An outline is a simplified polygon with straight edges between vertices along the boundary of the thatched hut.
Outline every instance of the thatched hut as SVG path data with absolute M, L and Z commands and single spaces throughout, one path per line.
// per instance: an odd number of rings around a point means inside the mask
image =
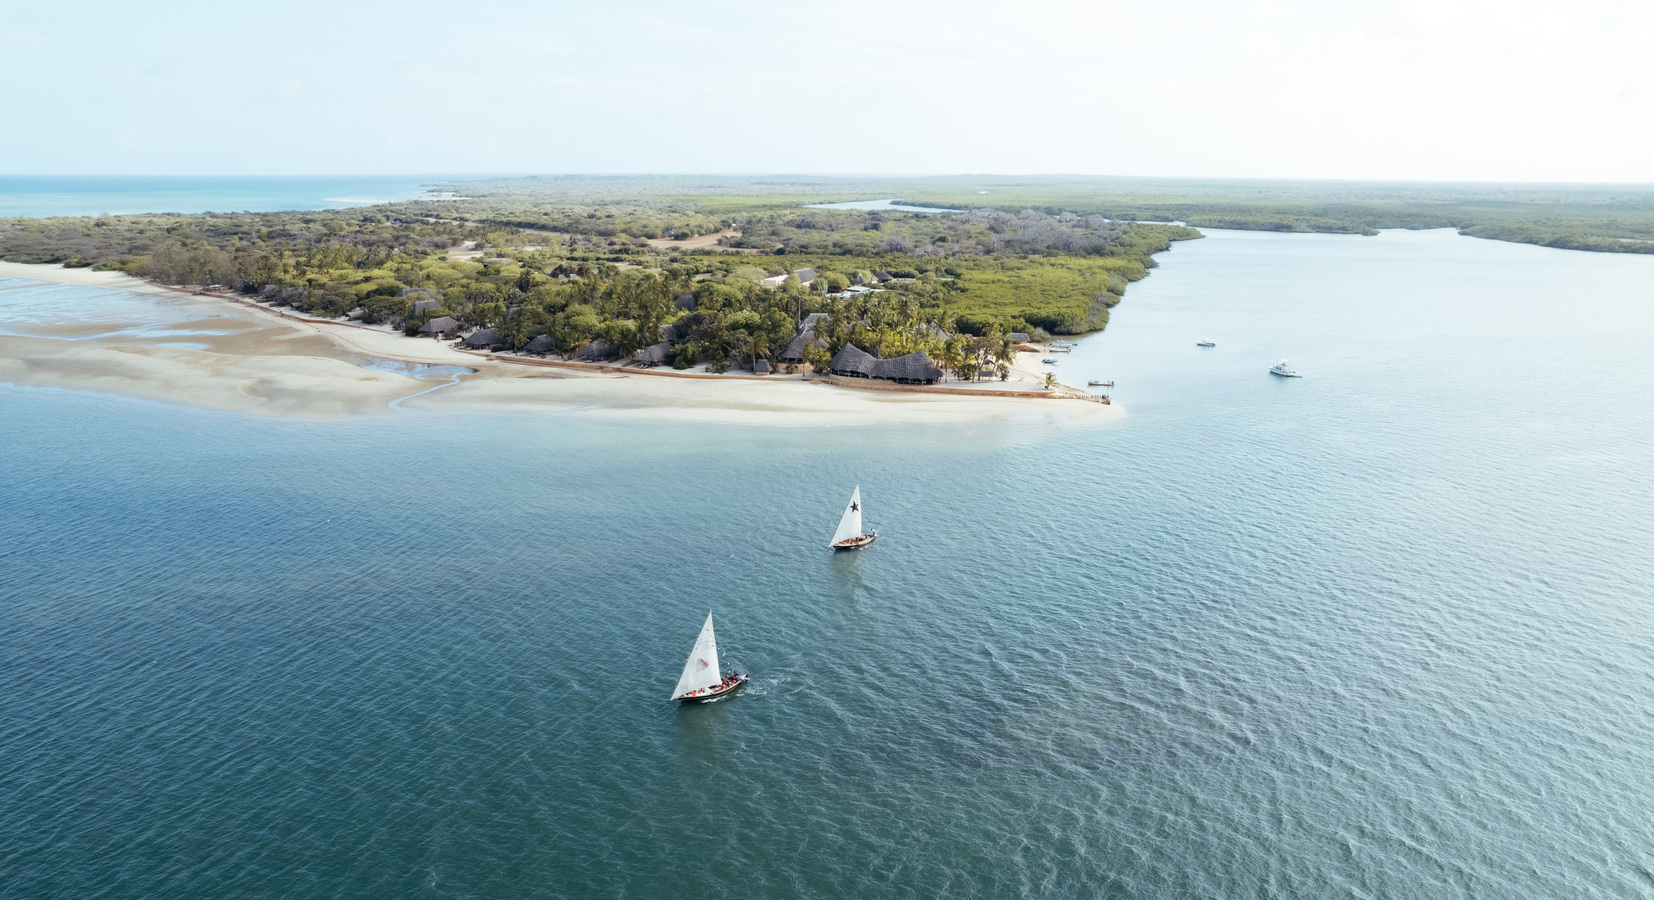
M 422 336 L 439 337 L 445 337 L 450 336 L 458 332 L 462 326 L 454 317 L 443 316 L 426 322 L 417 333 Z
M 784 362 L 802 362 L 805 344 L 812 343 L 820 349 L 826 349 L 828 342 L 817 334 L 817 326 L 827 318 L 827 313 L 811 313 L 804 321 L 798 334 L 777 357 Z
M 592 341 L 586 345 L 575 355 L 578 360 L 594 361 L 608 359 L 617 355 L 613 346 L 603 341 Z
M 697 306 L 697 301 L 692 295 L 684 294 L 675 298 L 675 305 L 677 309 L 684 311 L 693 312 Z
M 465 337 L 461 343 L 466 349 L 490 349 L 505 341 L 496 329 L 490 328 L 482 328 Z
M 759 376 L 768 375 L 773 372 L 773 367 L 767 359 L 758 359 L 754 366 L 754 374 Z
M 549 334 L 542 334 L 535 337 L 526 345 L 522 348 L 521 353 L 543 357 L 556 349 L 556 341 Z
M 1029 334 L 1020 332 L 1014 332 L 1008 335 L 1009 339 L 1016 343 L 1027 343 L 1031 340 Z
M 415 317 L 428 311 L 440 308 L 444 305 L 442 300 L 435 299 L 424 299 L 414 301 L 411 306 L 409 313 L 410 317 Z
M 669 342 L 661 342 L 646 348 L 634 356 L 632 360 L 632 365 L 646 368 L 667 363 L 672 346 Z
M 942 377 L 942 370 L 934 364 L 923 350 L 891 359 L 879 359 L 848 343 L 833 358 L 829 365 L 831 372 L 836 375 L 895 381 L 904 384 L 933 384 Z

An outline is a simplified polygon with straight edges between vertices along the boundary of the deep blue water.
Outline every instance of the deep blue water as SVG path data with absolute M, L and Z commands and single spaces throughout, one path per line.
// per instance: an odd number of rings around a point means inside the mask
M 331 176 L 25 176 L 0 174 L 0 218 L 15 216 L 37 217 L 114 215 L 144 213 L 254 212 L 333 209 L 420 198 L 432 182 L 450 180 L 453 176 L 385 176 L 363 175 Z
M 1115 311 L 1110 330 L 1058 364 L 1071 378 L 1112 377 L 1128 417 L 1092 427 L 993 422 L 961 427 L 739 428 L 598 422 L 575 415 L 408 413 L 336 423 L 268 421 L 59 390 L 0 387 L 0 572 L 0 896 L 771 897 L 1640 897 L 1654 888 L 1654 297 L 1654 258 L 1579 254 L 1418 232 L 1357 237 L 1221 233 L 1176 247 Z M 714 610 L 723 652 L 753 672 L 753 684 L 730 702 L 683 709 L 665 701 L 706 610 Z M 878 544 L 859 555 L 823 551 L 847 491 L 859 479 Z M 1307 377 L 1287 382 L 1264 371 L 1284 356 Z

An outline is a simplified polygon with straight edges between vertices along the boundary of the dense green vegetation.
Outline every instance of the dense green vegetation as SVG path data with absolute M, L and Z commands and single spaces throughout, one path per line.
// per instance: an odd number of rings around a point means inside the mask
M 1654 252 L 1654 185 L 1483 184 L 1131 178 L 1064 176 L 946 176 L 926 178 L 834 178 L 799 176 L 760 178 L 661 176 L 647 179 L 562 176 L 466 183 L 464 189 L 479 194 L 558 198 L 596 205 L 646 193 L 664 204 L 715 211 L 717 216 L 785 209 L 803 203 L 895 197 L 914 205 L 1020 213 L 1025 210 L 1100 216 L 1123 221 L 1179 221 L 1201 228 L 1371 234 L 1386 228 L 1454 228 L 1470 236 L 1563 248 L 1607 252 Z
M 1198 228 L 1375 234 L 1379 229 L 1454 228 L 1469 236 L 1571 249 L 1607 252 L 1654 252 L 1654 186 L 1504 185 L 1261 181 L 1251 182 L 1144 179 L 982 179 L 971 184 L 923 187 L 903 195 L 909 204 L 945 206 L 968 204 L 974 208 L 1061 210 L 1128 220 L 1181 221 Z
M 624 355 L 669 338 L 673 365 L 774 359 L 809 312 L 829 313 L 829 350 L 848 340 L 886 357 L 921 349 L 970 369 L 955 333 L 983 338 L 975 357 L 1013 331 L 1079 334 L 1102 328 L 1129 284 L 1148 275 L 1157 254 L 1200 232 L 1167 220 L 1211 227 L 1361 233 L 1392 227 L 1454 227 L 1469 235 L 1576 249 L 1654 252 L 1654 190 L 1643 188 L 1502 187 L 1038 178 L 880 179 L 572 176 L 433 186 L 465 195 L 337 211 L 0 220 L 0 259 L 116 269 L 172 285 L 219 285 L 324 316 L 355 315 L 415 332 L 429 320 L 449 315 L 474 328 L 495 328 L 501 344 L 517 348 L 544 333 L 566 353 L 598 340 Z M 811 208 L 811 203 L 892 197 L 959 211 L 939 214 Z M 807 267 L 821 274 L 813 284 L 763 288 L 759 280 Z M 831 296 L 853 283 L 879 290 L 848 299 Z
M 885 357 L 923 349 L 952 370 L 971 376 L 1003 359 L 1004 337 L 1013 332 L 1079 333 L 1102 328 L 1130 282 L 1143 278 L 1174 240 L 1199 237 L 1192 228 L 1112 222 L 1096 216 L 986 210 L 948 215 L 808 209 L 789 199 L 719 196 L 666 201 L 650 198 L 591 207 L 561 198 L 522 196 L 400 203 L 354 210 L 257 214 L 148 215 L 0 221 L 0 256 L 11 260 L 116 269 L 167 284 L 219 286 L 330 318 L 352 314 L 367 322 L 395 324 L 412 334 L 433 318 L 452 317 L 472 328 L 494 328 L 499 344 L 518 349 L 543 333 L 566 353 L 598 341 L 624 356 L 669 338 L 671 363 L 682 367 L 704 361 L 716 368 L 779 357 L 808 313 L 827 312 L 826 349 L 810 346 L 807 356 L 818 367 L 847 340 Z M 687 247 L 650 238 L 656 234 L 684 237 L 733 228 L 720 245 Z M 805 268 L 819 273 L 809 286 L 791 277 L 777 290 L 759 281 Z M 856 297 L 831 297 L 853 283 L 877 289 Z

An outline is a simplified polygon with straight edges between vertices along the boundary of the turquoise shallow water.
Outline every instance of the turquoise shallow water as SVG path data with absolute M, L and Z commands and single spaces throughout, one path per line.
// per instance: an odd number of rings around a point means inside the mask
M 1112 328 L 1058 363 L 1071 379 L 1112 377 L 1128 417 L 1096 428 L 1037 425 L 783 429 L 597 423 L 575 416 L 407 413 L 338 424 L 265 421 L 64 391 L 0 387 L 5 452 L 0 458 L 0 896 L 594 896 L 1635 897 L 1654 893 L 1654 367 L 1654 261 L 1488 243 L 1437 232 L 1362 237 L 1220 233 L 1176 248 L 1115 312 Z M 725 654 L 753 672 L 752 686 L 729 702 L 681 709 L 664 699 L 709 607 Z M 856 556 L 822 551 L 850 484 L 859 479 L 879 543 Z M 1307 377 L 1286 382 L 1263 371 L 1284 355 Z

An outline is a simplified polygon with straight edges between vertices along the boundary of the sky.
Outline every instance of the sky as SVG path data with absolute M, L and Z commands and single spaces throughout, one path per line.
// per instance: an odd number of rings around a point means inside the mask
M 836 0 L 832 2 L 556 2 L 244 2 L 0 2 L 0 174 L 309 174 L 540 173 L 1093 174 L 1135 176 L 1654 183 L 1654 2 L 1489 0 L 1329 2 L 1112 2 Z

